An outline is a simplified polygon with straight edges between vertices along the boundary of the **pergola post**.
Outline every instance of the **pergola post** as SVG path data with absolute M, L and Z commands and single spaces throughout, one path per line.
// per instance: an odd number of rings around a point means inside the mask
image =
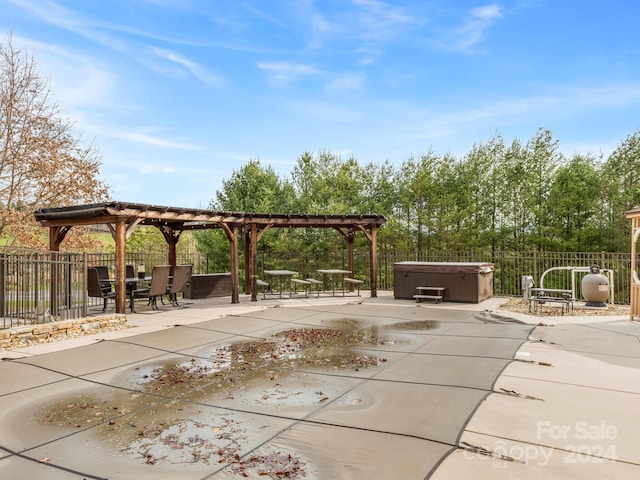
M 377 229 L 375 225 L 371 227 L 370 238 L 370 285 L 371 291 L 370 295 L 372 299 L 377 297 Z
M 350 230 L 345 234 L 345 238 L 347 243 L 348 265 L 348 269 L 351 273 L 351 275 L 355 275 L 354 249 L 355 230 Z M 354 286 L 350 283 L 348 286 L 349 293 L 354 290 Z
M 230 253 L 231 287 L 231 304 L 239 303 L 239 281 L 238 236 L 238 230 L 236 225 L 232 223 L 229 224 L 225 223 L 221 223 L 220 225 L 227 237 L 230 243 Z
M 254 223 L 251 224 L 250 245 L 250 250 L 249 257 L 245 260 L 250 264 L 251 272 L 251 301 L 257 301 L 257 233 L 257 225 Z
M 115 294 L 115 309 L 116 313 L 126 313 L 126 238 L 127 226 L 125 218 L 116 220 L 115 237 Z
M 168 246 L 168 263 L 170 266 L 170 275 L 174 274 L 175 267 L 177 263 L 177 244 L 180 238 L 182 231 L 177 231 L 167 226 L 162 226 L 164 227 L 159 228 Z
M 245 262 L 244 269 L 245 273 L 244 292 L 246 294 L 250 294 L 252 290 L 252 272 L 251 249 L 251 243 L 253 238 L 252 233 L 249 229 L 245 229 L 244 236 L 244 256 Z

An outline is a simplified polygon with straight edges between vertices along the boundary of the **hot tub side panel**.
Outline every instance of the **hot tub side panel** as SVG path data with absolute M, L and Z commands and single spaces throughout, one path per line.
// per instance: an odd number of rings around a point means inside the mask
M 394 297 L 400 299 L 413 299 L 417 292 L 416 287 L 425 286 L 444 287 L 443 300 L 452 302 L 477 303 L 493 296 L 493 264 L 450 263 L 444 262 L 429 263 L 425 262 L 401 262 L 394 265 Z

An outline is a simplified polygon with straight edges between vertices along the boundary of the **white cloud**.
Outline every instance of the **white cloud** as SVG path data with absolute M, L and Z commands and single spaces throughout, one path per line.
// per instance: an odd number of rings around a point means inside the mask
M 89 133 L 94 134 L 103 139 L 107 138 L 123 140 L 142 146 L 148 146 L 166 149 L 178 150 L 203 153 L 203 149 L 200 145 L 171 139 L 166 136 L 159 133 L 160 129 L 156 128 L 149 128 L 133 127 L 126 130 L 120 127 L 115 127 L 105 124 L 91 123 L 90 118 L 86 118 L 82 129 Z
M 162 59 L 178 65 L 202 82 L 208 85 L 214 86 L 222 84 L 222 80 L 217 76 L 206 71 L 207 70 L 200 65 L 187 59 L 178 53 L 169 50 L 158 48 L 152 48 L 152 52 L 158 57 Z
M 13 35 L 13 44 L 18 49 L 23 50 L 36 60 L 38 73 L 51 80 L 51 94 L 64 110 L 83 110 L 88 108 L 109 106 L 114 104 L 113 94 L 118 80 L 117 76 L 97 63 L 94 59 L 89 56 L 55 44 L 41 42 L 31 39 Z
M 192 144 L 181 142 L 172 141 L 165 138 L 134 132 L 121 132 L 118 134 L 113 136 L 139 143 L 150 145 L 155 147 L 176 149 L 183 150 L 199 151 L 201 149 L 197 146 Z
M 176 168 L 172 166 L 158 166 L 154 164 L 145 164 L 138 166 L 138 171 L 143 174 L 172 174 L 176 172 Z
M 400 34 L 404 33 L 408 25 L 413 25 L 417 24 L 417 19 L 400 8 L 378 0 L 353 0 L 353 4 L 359 8 L 358 15 L 358 25 L 360 29 L 359 35 L 364 39 L 375 41 L 383 41 Z
M 297 101 L 292 101 L 288 103 L 288 108 L 294 112 L 299 118 L 319 120 L 323 122 L 340 123 L 350 123 L 357 122 L 362 120 L 362 111 L 352 108 L 341 103 L 333 103 L 299 100 Z
M 483 6 L 474 8 L 469 13 L 461 26 L 453 29 L 446 34 L 443 39 L 438 42 L 440 47 L 464 51 L 468 51 L 475 46 L 484 40 L 486 31 L 499 19 L 502 18 L 503 14 L 501 7 L 495 4 L 490 4 Z
M 322 15 L 316 12 L 311 15 L 311 24 L 312 38 L 309 44 L 309 48 L 316 48 L 320 47 L 321 43 L 320 39 L 331 33 L 334 29 L 331 23 Z
M 495 4 L 478 7 L 471 10 L 471 16 L 476 18 L 483 19 L 487 19 L 489 20 L 495 18 L 500 18 L 502 15 L 502 11 L 500 7 Z
M 276 16 L 270 15 L 259 9 L 245 2 L 241 5 L 245 10 L 254 16 L 270 23 L 277 26 L 282 27 L 285 25 L 280 21 Z
M 257 64 L 258 68 L 266 72 L 269 76 L 269 84 L 276 87 L 280 87 L 285 86 L 294 81 L 300 78 L 316 74 L 318 71 L 312 66 L 304 64 L 295 64 L 283 62 L 258 62 Z
M 328 91 L 335 91 L 356 90 L 360 89 L 365 78 L 362 74 L 352 74 L 350 75 L 345 75 L 337 78 L 330 82 L 325 88 Z

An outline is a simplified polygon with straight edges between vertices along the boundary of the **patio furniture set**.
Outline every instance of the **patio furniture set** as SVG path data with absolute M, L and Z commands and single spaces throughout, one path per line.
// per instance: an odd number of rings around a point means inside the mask
M 131 313 L 135 313 L 135 299 L 148 298 L 148 303 L 154 311 L 158 309 L 157 301 L 159 297 L 161 302 L 164 306 L 163 296 L 167 296 L 171 305 L 178 307 L 177 295 L 184 290 L 191 276 L 191 265 L 178 265 L 174 267 L 173 275 L 170 274 L 171 268 L 168 264 L 153 267 L 151 276 L 135 276 L 133 265 L 126 265 L 126 284 Z M 115 279 L 109 277 L 108 267 L 104 266 L 87 268 L 87 288 L 88 296 L 94 298 L 102 298 L 104 303 L 102 312 L 106 311 L 108 300 L 115 299 L 115 292 L 114 287 Z
M 330 293 L 332 297 L 340 294 L 344 296 L 355 287 L 357 296 L 360 296 L 360 285 L 365 282 L 359 279 L 348 277 L 352 272 L 348 270 L 336 269 L 321 269 L 316 271 L 323 276 L 322 280 L 316 279 L 311 277 L 301 278 L 295 278 L 299 272 L 288 270 L 265 270 L 264 274 L 268 276 L 270 281 L 259 279 L 255 280 L 257 285 L 262 291 L 264 300 L 268 294 L 282 298 L 288 294 L 288 298 L 292 298 L 298 294 L 298 288 L 306 299 L 313 290 L 319 298 L 321 293 Z

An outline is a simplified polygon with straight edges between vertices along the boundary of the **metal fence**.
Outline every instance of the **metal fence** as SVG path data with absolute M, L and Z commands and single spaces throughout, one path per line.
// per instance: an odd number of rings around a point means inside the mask
M 602 269 L 611 269 L 614 273 L 614 296 L 616 303 L 626 304 L 630 303 L 631 254 L 610 252 L 549 252 L 529 251 L 525 252 L 499 251 L 434 251 L 412 252 L 381 248 L 378 252 L 378 288 L 382 290 L 394 290 L 394 264 L 403 261 L 460 262 L 487 262 L 495 264 L 494 281 L 494 296 L 518 296 L 522 294 L 521 277 L 525 275 L 532 276 L 537 287 L 543 273 L 553 267 L 588 267 L 595 263 Z M 299 272 L 302 277 L 315 276 L 317 269 L 346 268 L 348 261 L 347 251 L 342 244 L 333 249 L 304 254 L 293 252 L 279 254 L 269 251 L 258 251 L 257 264 L 258 275 L 262 277 L 265 269 L 289 269 Z M 183 253 L 178 252 L 177 263 L 193 265 L 193 273 L 219 273 L 212 265 L 228 265 L 228 257 L 220 258 L 197 252 Z M 154 265 L 167 264 L 167 254 L 139 253 L 127 253 L 127 264 L 143 265 L 148 273 Z M 356 249 L 353 276 L 368 282 L 370 267 L 369 249 Z M 550 288 L 569 288 L 572 280 L 570 270 L 555 270 L 545 275 L 545 287 Z M 114 254 L 96 254 L 88 256 L 90 265 L 114 265 Z M 244 282 L 244 257 L 241 255 L 239 264 L 240 272 L 240 282 Z M 576 295 L 580 298 L 580 282 L 582 273 L 576 273 Z
M 101 305 L 101 299 L 88 299 L 86 291 L 86 267 L 106 264 L 113 269 L 115 258 L 114 253 L 61 253 L 4 248 L 0 250 L 0 329 L 17 325 L 86 317 L 88 308 Z M 614 272 L 614 299 L 617 304 L 626 304 L 630 302 L 631 257 L 630 253 L 588 252 L 509 252 L 505 251 L 485 252 L 476 251 L 460 252 L 443 251 L 409 252 L 382 248 L 378 252 L 378 272 L 377 285 L 380 290 L 394 290 L 394 263 L 405 261 L 494 262 L 494 296 L 518 296 L 522 294 L 520 278 L 524 275 L 532 276 L 536 285 L 545 271 L 553 267 L 588 267 L 594 263 Z M 280 255 L 263 251 L 258 251 L 258 275 L 263 277 L 263 271 L 270 269 L 288 269 L 300 272 L 304 276 L 314 276 L 317 269 L 345 268 L 348 262 L 346 249 L 338 247 L 334 250 L 302 255 L 295 252 Z M 224 264 L 225 260 L 198 253 L 178 253 L 177 264 L 193 264 L 193 273 L 214 273 L 210 266 Z M 150 273 L 154 265 L 167 264 L 167 255 L 162 253 L 127 252 L 126 263 Z M 545 288 L 568 288 L 571 284 L 571 272 L 567 270 L 554 270 L 545 277 Z M 369 252 L 356 251 L 353 276 L 368 281 L 370 264 Z M 244 280 L 244 263 L 240 257 L 240 282 Z M 580 277 L 576 283 L 576 296 L 580 299 Z
M 4 328 L 31 323 L 45 323 L 51 321 L 86 317 L 86 255 L 79 253 L 61 253 L 5 248 L 0 251 L 0 325 Z
M 394 290 L 394 263 L 406 261 L 444 262 L 486 262 L 495 264 L 494 279 L 494 296 L 522 296 L 522 276 L 532 276 L 537 287 L 542 274 L 550 268 L 563 267 L 589 267 L 595 263 L 602 269 L 609 269 L 613 271 L 613 289 L 615 302 L 621 304 L 630 304 L 631 257 L 630 253 L 588 252 L 540 252 L 536 251 L 524 252 L 496 251 L 435 251 L 413 252 L 384 249 L 378 249 L 377 287 L 381 290 Z M 346 251 L 337 250 L 330 252 L 323 252 L 313 255 L 303 256 L 292 254 L 278 256 L 259 254 L 259 274 L 266 268 L 286 268 L 308 275 L 322 268 L 345 268 L 347 263 Z M 572 271 L 567 269 L 550 271 L 545 277 L 544 286 L 548 288 L 572 288 Z M 370 261 L 368 252 L 358 251 L 355 256 L 354 276 L 363 280 L 368 284 Z M 580 282 L 585 272 L 575 272 L 576 298 L 581 298 Z
M 595 263 L 602 269 L 609 269 L 613 271 L 613 289 L 615 302 L 619 304 L 630 304 L 631 253 L 589 252 L 540 252 L 536 251 L 522 252 L 497 251 L 493 252 L 451 252 L 435 251 L 415 253 L 392 251 L 380 251 L 378 257 L 378 286 L 382 289 L 393 289 L 393 264 L 402 261 L 488 262 L 495 264 L 494 279 L 494 296 L 518 296 L 522 294 L 521 278 L 526 275 L 533 277 L 536 286 L 539 286 L 540 278 L 544 272 L 551 268 L 564 267 L 588 267 Z M 572 273 L 570 269 L 562 270 L 558 269 L 549 272 L 544 279 L 544 287 L 570 289 L 572 282 Z M 576 298 L 581 298 L 580 282 L 584 273 L 575 273 Z

